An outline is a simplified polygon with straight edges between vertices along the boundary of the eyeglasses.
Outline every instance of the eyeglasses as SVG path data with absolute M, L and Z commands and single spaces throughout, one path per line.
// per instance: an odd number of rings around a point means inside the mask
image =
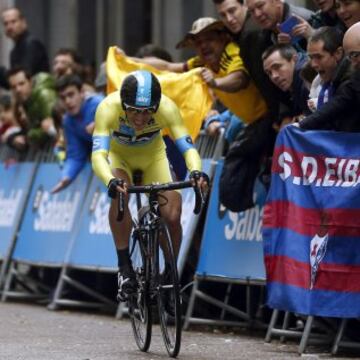
M 357 59 L 360 55 L 360 51 L 352 51 L 348 53 L 347 56 L 349 60 L 353 60 Z
M 156 107 L 140 108 L 131 106 L 124 103 L 124 105 L 125 111 L 126 111 L 133 114 L 154 114 L 156 111 Z

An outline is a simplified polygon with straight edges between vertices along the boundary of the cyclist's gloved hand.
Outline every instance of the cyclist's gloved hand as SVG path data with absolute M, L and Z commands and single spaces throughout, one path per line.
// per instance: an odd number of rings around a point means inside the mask
M 208 175 L 204 172 L 196 170 L 192 171 L 191 171 L 189 176 L 190 180 L 195 180 L 196 184 L 200 179 L 201 178 L 203 178 L 203 181 L 207 183 L 208 184 L 210 183 Z
M 114 178 L 110 180 L 107 187 L 108 187 L 108 196 L 113 199 L 114 199 L 117 197 L 118 189 L 117 191 L 117 186 L 118 186 L 122 187 L 124 184 L 124 180 L 116 178 Z
M 201 171 L 196 170 L 191 172 L 189 176 L 189 177 L 192 182 L 194 188 L 195 196 L 195 203 L 194 212 L 195 214 L 199 214 L 205 202 L 205 199 L 209 189 L 209 178 L 207 174 Z

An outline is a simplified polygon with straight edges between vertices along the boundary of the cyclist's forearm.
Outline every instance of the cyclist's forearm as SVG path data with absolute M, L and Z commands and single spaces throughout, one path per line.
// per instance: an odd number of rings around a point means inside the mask
M 187 168 L 190 171 L 198 170 L 201 171 L 202 169 L 201 159 L 196 149 L 192 148 L 190 149 L 188 149 L 184 154 L 184 156 Z
M 110 181 L 114 176 L 111 171 L 111 169 L 106 159 L 106 154 L 102 152 L 94 152 L 96 153 L 92 153 L 92 166 L 95 173 L 106 186 L 108 185 Z
M 93 136 L 93 145 L 91 159 L 93 169 L 98 178 L 102 180 L 105 185 L 108 186 L 109 181 L 114 177 L 112 173 L 107 159 L 110 147 L 110 137 L 106 133 L 102 133 L 96 129 L 95 128 L 95 132 Z
M 188 171 L 198 170 L 201 171 L 202 166 L 201 163 L 201 159 L 199 154 L 193 145 L 192 140 L 190 136 L 186 134 L 184 128 L 181 127 L 177 128 L 173 128 L 173 133 L 174 138 L 176 138 L 175 143 L 178 149 L 184 157 Z M 179 134 L 183 133 L 183 136 L 179 135 Z

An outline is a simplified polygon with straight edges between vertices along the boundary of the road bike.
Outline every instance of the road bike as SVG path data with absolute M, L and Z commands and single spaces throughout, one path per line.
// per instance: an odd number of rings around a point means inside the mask
M 193 185 L 191 180 L 160 184 L 155 184 L 140 186 L 128 186 L 127 192 L 137 194 L 137 216 L 133 217 L 132 244 L 130 254 L 132 254 L 137 243 L 140 260 L 138 264 L 134 264 L 137 283 L 137 292 L 129 296 L 128 306 L 133 332 L 138 348 L 145 353 L 149 348 L 151 340 L 153 318 L 152 307 L 157 305 L 162 336 L 168 353 L 170 357 L 176 357 L 180 351 L 182 324 L 182 317 L 180 287 L 175 255 L 169 230 L 159 211 L 162 202 L 166 200 L 165 191 L 188 188 L 193 187 L 195 194 L 194 214 L 199 214 L 204 202 L 203 195 L 199 187 Z M 124 195 L 120 192 L 119 199 L 119 205 L 118 220 L 121 221 L 124 210 Z M 141 193 L 148 193 L 148 205 L 141 206 Z

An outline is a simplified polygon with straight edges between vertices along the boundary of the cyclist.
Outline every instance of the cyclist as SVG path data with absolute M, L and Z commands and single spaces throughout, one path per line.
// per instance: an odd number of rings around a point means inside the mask
M 201 159 L 193 144 L 181 117 L 179 110 L 174 102 L 162 93 L 159 81 L 151 72 L 141 70 L 130 73 L 123 81 L 120 92 L 114 92 L 107 96 L 100 104 L 96 112 L 93 142 L 92 163 L 95 174 L 107 185 L 109 197 L 112 199 L 109 211 L 109 221 L 117 252 L 119 269 L 118 278 L 118 300 L 123 301 L 127 300 L 128 295 L 136 291 L 136 281 L 129 254 L 129 241 L 132 225 L 129 209 L 125 206 L 124 218 L 121 222 L 117 222 L 117 193 L 121 192 L 126 194 L 127 184 L 131 184 L 132 175 L 135 170 L 141 170 L 143 174 L 143 184 L 171 182 L 172 178 L 163 140 L 161 134 L 161 129 L 168 128 L 177 146 L 185 159 L 191 177 L 204 191 L 208 187 L 208 176 L 201 171 Z M 160 211 L 169 228 L 173 243 L 175 256 L 179 251 L 182 234 L 180 219 L 181 213 L 181 194 L 177 191 L 167 191 L 165 195 L 167 199 L 166 203 L 162 204 Z M 129 198 L 125 195 L 126 203 Z

